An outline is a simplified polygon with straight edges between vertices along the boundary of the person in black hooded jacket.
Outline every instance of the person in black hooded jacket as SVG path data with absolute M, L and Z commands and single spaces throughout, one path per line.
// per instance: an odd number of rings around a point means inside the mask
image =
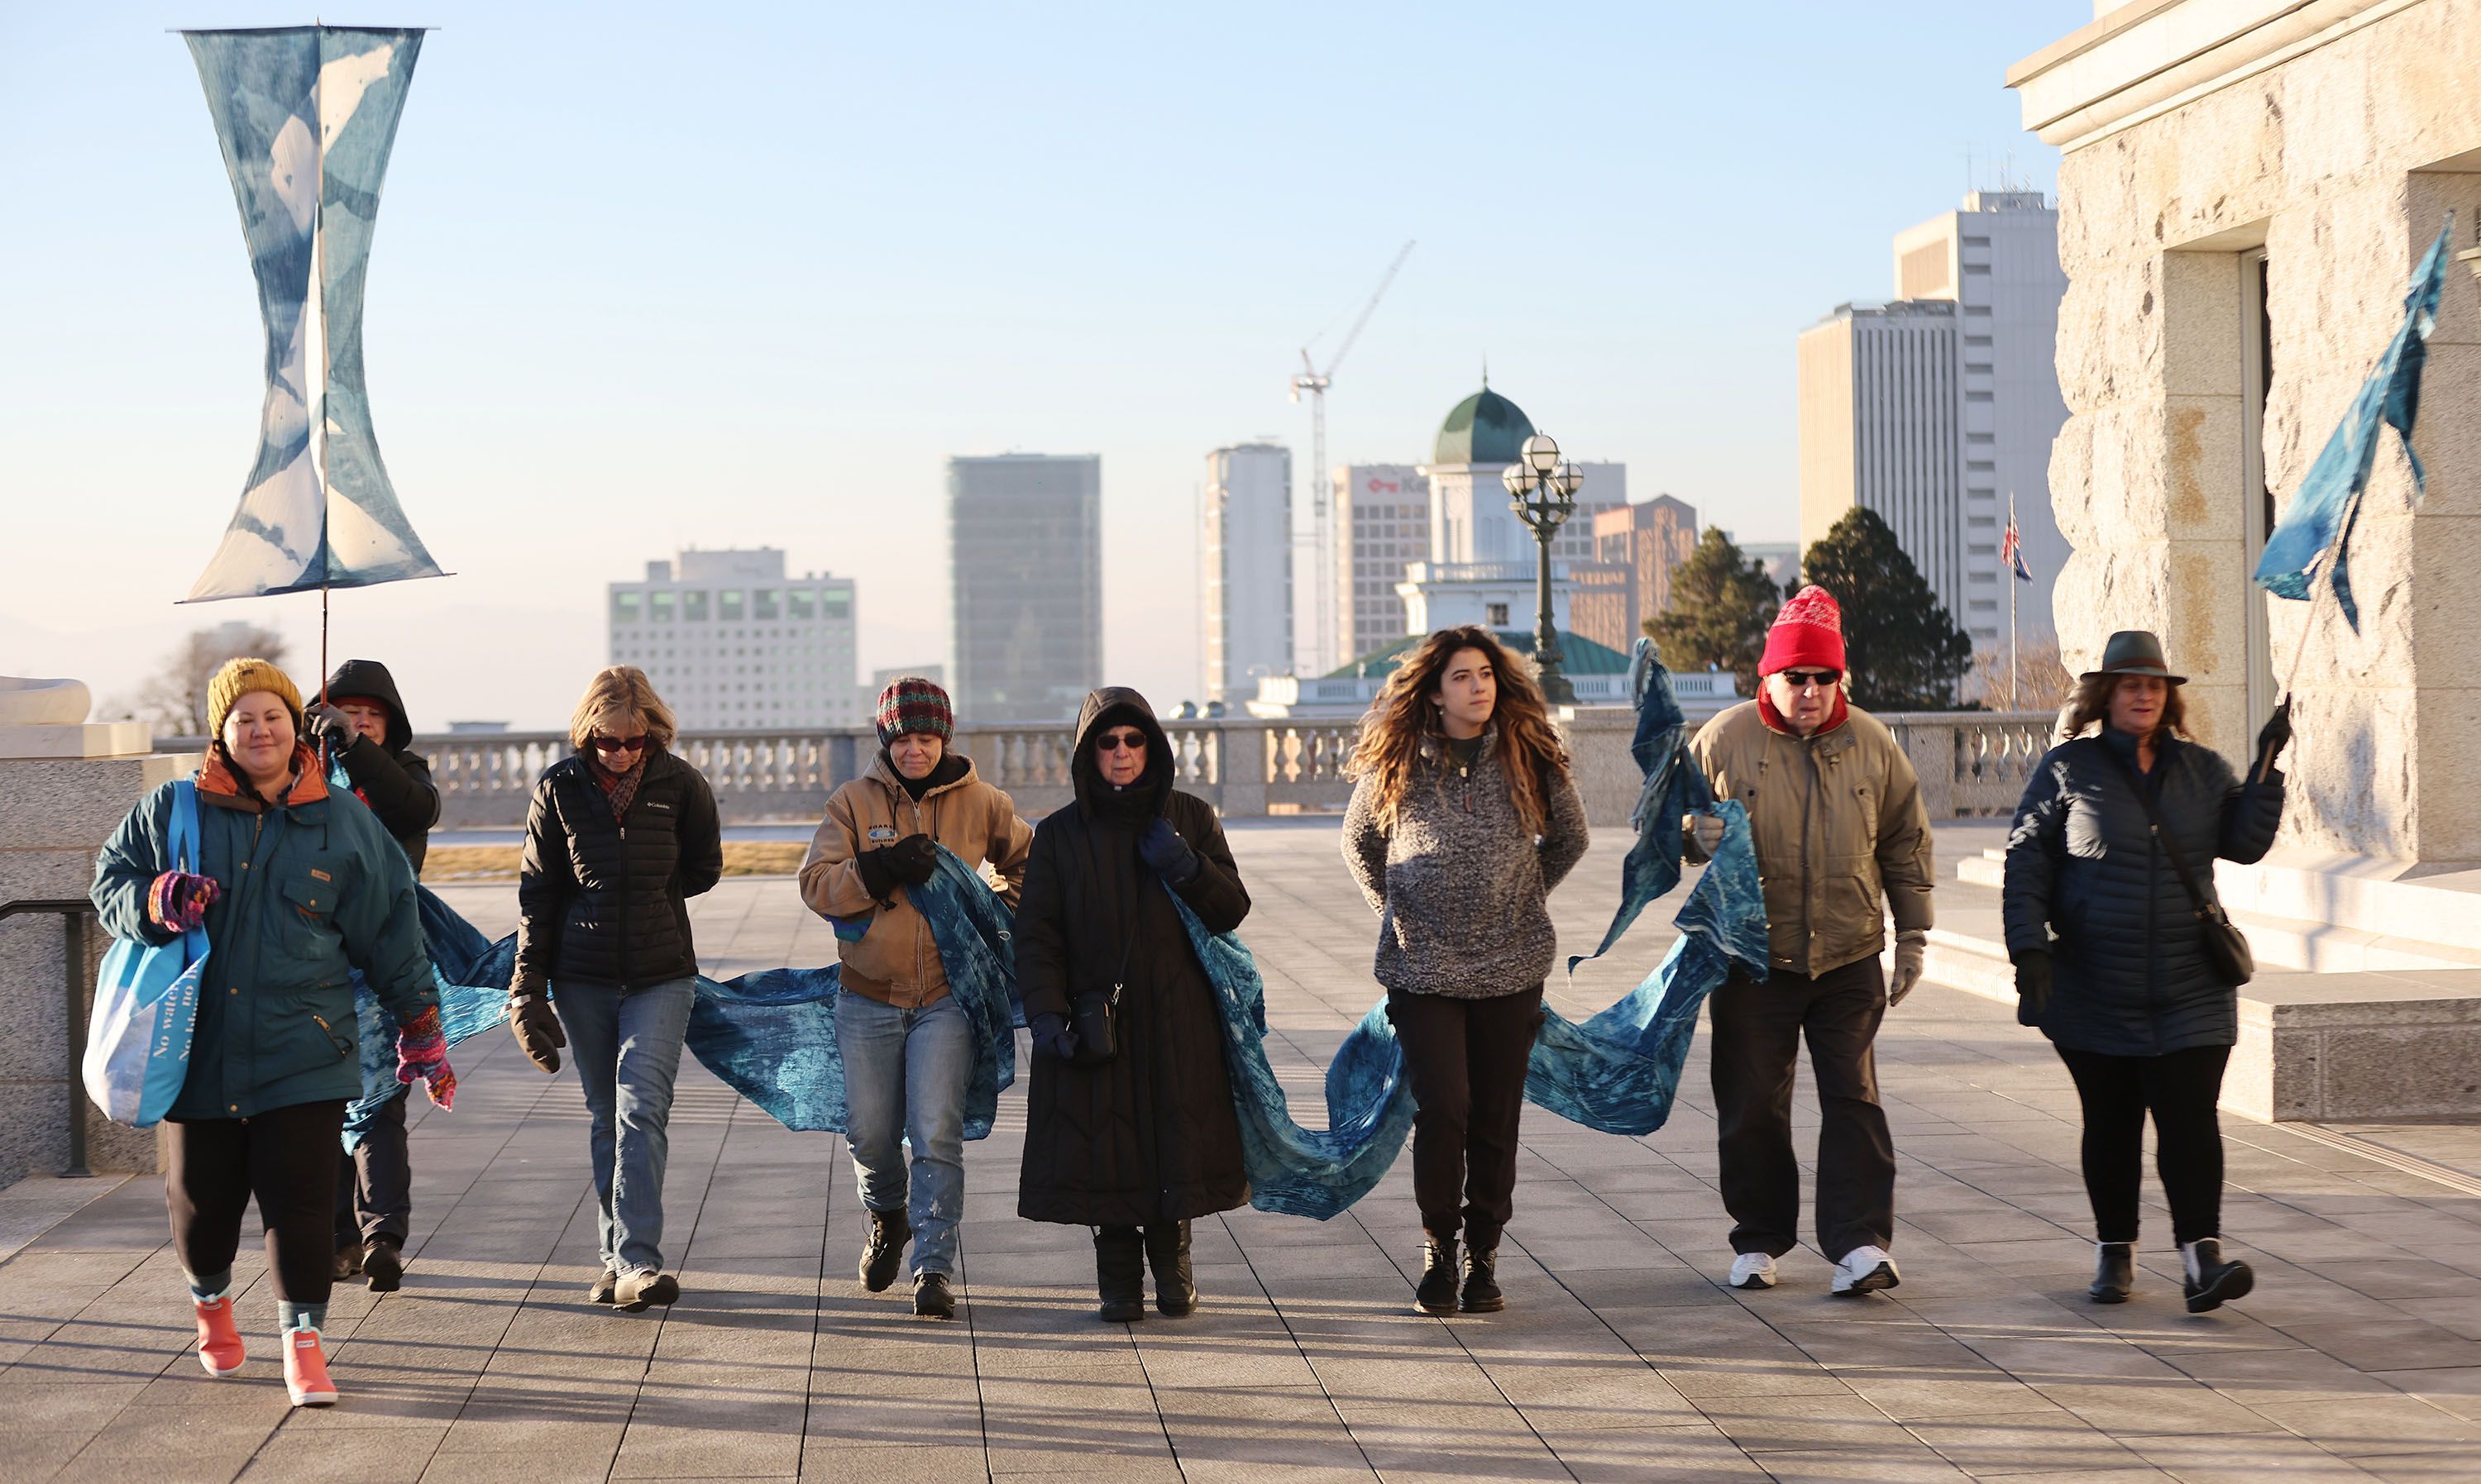
M 401 847 L 418 877 L 427 854 L 428 834 L 440 816 L 440 797 L 425 757 L 409 749 L 413 729 L 392 675 L 379 661 L 350 660 L 329 675 L 320 702 L 305 709 L 305 728 L 323 759 L 340 760 L 354 793 Z M 334 1278 L 340 1282 L 361 1274 L 374 1292 L 395 1291 L 402 1285 L 402 1251 L 410 1228 L 410 1172 L 405 1128 L 406 1087 L 400 1083 L 352 1154 L 341 1152 L 336 1192 Z
M 2145 1125 L 2150 1112 L 2156 1133 L 2156 1160 L 2182 1257 L 2186 1309 L 2205 1313 L 2252 1289 L 2250 1264 L 2223 1257 L 2219 1222 L 2224 1165 L 2216 1105 L 2237 1028 L 2235 981 L 2216 967 L 2181 863 L 2210 901 L 2214 859 L 2257 862 L 2274 844 L 2285 799 L 2285 777 L 2274 766 L 2291 733 L 2287 704 L 2267 720 L 2245 782 L 2217 752 L 2186 739 L 2181 676 L 2169 671 L 2158 638 L 2145 631 L 2120 631 L 2108 640 L 2100 668 L 2084 674 L 2061 730 L 2071 738 L 2037 763 L 2015 817 L 2005 859 L 2002 905 L 2006 943 L 2016 969 L 2020 1023 L 2040 1028 L 2070 1071 L 2083 1107 L 2082 1170 L 2097 1226 L 2097 1272 L 2088 1293 L 2097 1304 L 2126 1302 L 2133 1285 Z
M 1034 1046 L 1018 1211 L 1025 1219 L 1095 1227 L 1100 1318 L 1114 1323 L 1142 1318 L 1145 1265 L 1152 1263 L 1159 1311 L 1174 1318 L 1191 1312 L 1197 1300 L 1189 1254 L 1191 1218 L 1245 1205 L 1249 1192 L 1214 992 L 1193 951 L 1173 894 L 1214 933 L 1237 928 L 1250 903 L 1211 804 L 1172 787 L 1177 763 L 1152 709 L 1135 690 L 1106 687 L 1086 697 L 1077 726 L 1073 769 L 1077 802 L 1049 815 L 1036 826 L 1016 921 L 1016 961 Z M 1118 985 L 1112 1054 L 1094 1062 L 1077 1028 Z

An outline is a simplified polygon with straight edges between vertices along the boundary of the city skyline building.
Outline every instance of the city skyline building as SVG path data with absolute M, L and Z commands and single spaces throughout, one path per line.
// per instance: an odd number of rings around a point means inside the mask
M 1521 407 L 1485 385 L 1449 411 L 1434 441 L 1431 461 L 1417 470 L 1428 482 L 1430 517 L 1428 557 L 1408 568 L 1397 585 L 1409 634 L 1472 623 L 1497 630 L 1532 629 L 1538 621 L 1538 542 L 1513 509 L 1501 478 L 1536 429 Z M 1566 628 L 1574 584 L 1567 578 L 1567 565 L 1595 560 L 1594 517 L 1626 504 L 1626 468 L 1619 462 L 1580 463 L 1582 478 L 1574 508 L 1552 541 L 1554 626 Z
M 2035 577 L 2017 591 L 2020 637 L 2053 631 L 2050 589 L 2069 553 L 2047 501 L 2026 497 L 2047 490 L 2051 445 L 2067 417 L 2054 365 L 2058 312 L 2067 283 L 2058 260 L 2057 213 L 2038 192 L 1974 191 L 1951 211 L 1896 235 L 1892 244 L 1894 300 L 1884 304 L 1847 303 L 1799 336 L 1800 544 L 1815 542 L 1856 504 L 1884 518 L 1953 619 L 1979 642 L 2006 636 L 2010 579 L 2001 552 L 2012 493 L 2025 558 Z
M 788 579 L 781 549 L 684 550 L 671 560 L 648 560 L 643 579 L 608 584 L 607 619 L 609 663 L 642 668 L 685 730 L 849 726 L 860 719 L 855 682 L 856 595 L 854 580 L 818 572 Z
M 2035 580 L 2017 586 L 2019 636 L 2054 633 L 2051 590 L 2070 551 L 2046 497 L 2052 445 L 2068 416 L 2054 365 L 2058 317 L 2067 285 L 2058 251 L 2058 212 L 2037 192 L 1975 191 L 1961 205 L 1895 236 L 1893 246 L 1895 293 L 1904 299 L 1949 299 L 1960 305 L 1959 347 L 1964 401 L 1964 608 L 1953 615 L 1977 640 L 2003 638 L 2007 623 L 2009 573 L 2000 549 L 2013 494 L 2023 549 Z
M 1102 676 L 1102 571 L 1100 456 L 1008 455 L 948 459 L 947 510 L 951 582 L 951 692 L 960 714 L 978 721 L 1048 720 L 1070 716 Z
M 1949 616 L 1961 623 L 1965 600 L 1963 468 L 1965 423 L 1959 361 L 1957 304 L 1947 300 L 1901 300 L 1881 305 L 1844 303 L 1797 339 L 1797 375 L 1801 547 L 1815 543 L 1855 505 L 1882 517 Z
M 1200 565 L 1198 588 L 1205 699 L 1234 703 L 1255 692 L 1257 676 L 1286 673 L 1293 664 L 1295 627 L 1293 562 L 1292 498 L 1293 460 L 1288 447 L 1261 441 L 1220 448 L 1207 455 L 1207 479 L 1199 496 Z
M 1429 487 L 1418 464 L 1338 465 L 1332 472 L 1334 525 L 1340 548 L 1334 566 L 1338 574 L 1337 611 L 1340 647 L 1344 656 L 1356 659 L 1407 634 L 1404 600 L 1397 590 L 1409 564 L 1427 559 L 1430 543 Z M 1300 673 L 1321 674 L 1317 656 L 1302 651 Z

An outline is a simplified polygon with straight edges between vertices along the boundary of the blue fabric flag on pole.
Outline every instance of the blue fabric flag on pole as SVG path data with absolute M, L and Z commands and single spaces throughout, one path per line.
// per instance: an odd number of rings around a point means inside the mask
M 2285 509 L 2277 529 L 2269 535 L 2254 578 L 2257 584 L 2281 598 L 2311 600 L 2321 561 L 2347 623 L 2358 632 L 2360 612 L 2348 577 L 2348 546 L 2374 461 L 2381 429 L 2390 426 L 2398 431 L 2417 494 L 2425 490 L 2425 471 L 2412 446 L 2427 342 L 2442 289 L 2452 214 L 2418 266 L 2405 299 L 2405 317 L 2390 345 Z

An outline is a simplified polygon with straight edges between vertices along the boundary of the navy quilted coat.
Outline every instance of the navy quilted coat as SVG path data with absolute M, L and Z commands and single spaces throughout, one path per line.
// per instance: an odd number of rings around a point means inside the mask
M 1128 965 L 1116 1058 L 1096 1066 L 1074 1065 L 1038 1053 L 1032 1057 L 1018 1211 L 1026 1219 L 1070 1224 L 1140 1226 L 1190 1218 L 1245 1205 L 1250 1191 L 1224 1048 L 1221 1010 L 1165 883 L 1137 857 L 1137 840 L 1156 816 L 1164 817 L 1200 858 L 1201 871 L 1179 895 L 1211 934 L 1238 928 L 1250 904 L 1212 805 L 1173 788 L 1167 740 L 1138 692 L 1112 687 L 1090 695 L 1080 718 L 1073 769 L 1079 801 L 1046 816 L 1035 831 L 1016 917 L 1016 963 L 1028 1016 L 1069 1013 L 1071 997 L 1105 990 Z M 1148 770 L 1124 798 L 1112 798 L 1093 768 L 1090 739 L 1108 723 L 1143 727 L 1150 741 Z
M 2009 955 L 2047 950 L 2053 954 L 2053 993 L 2039 1028 L 2061 1048 L 2116 1055 L 2156 1055 L 2192 1047 L 2228 1046 L 2236 1042 L 2235 989 L 2218 979 L 2205 953 L 2203 930 L 2168 852 L 2155 840 L 2146 810 L 2111 750 L 2135 767 L 2134 737 L 2108 728 L 2052 748 L 2037 765 L 2016 814 L 2005 859 L 2003 915 Z M 2166 738 L 2142 784 L 2155 792 L 2157 811 L 2209 895 L 2213 858 L 2255 863 L 2271 847 L 2285 800 L 2282 774 L 2243 785 L 2221 755 L 2201 745 Z

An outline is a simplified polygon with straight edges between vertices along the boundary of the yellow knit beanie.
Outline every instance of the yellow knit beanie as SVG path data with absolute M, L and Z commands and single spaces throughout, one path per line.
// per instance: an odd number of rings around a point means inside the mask
M 262 690 L 276 694 L 287 706 L 299 737 L 303 723 L 300 695 L 296 686 L 274 664 L 259 658 L 238 657 L 228 660 L 210 680 L 207 692 L 207 719 L 209 740 L 220 740 L 223 725 L 233 706 L 246 694 Z

